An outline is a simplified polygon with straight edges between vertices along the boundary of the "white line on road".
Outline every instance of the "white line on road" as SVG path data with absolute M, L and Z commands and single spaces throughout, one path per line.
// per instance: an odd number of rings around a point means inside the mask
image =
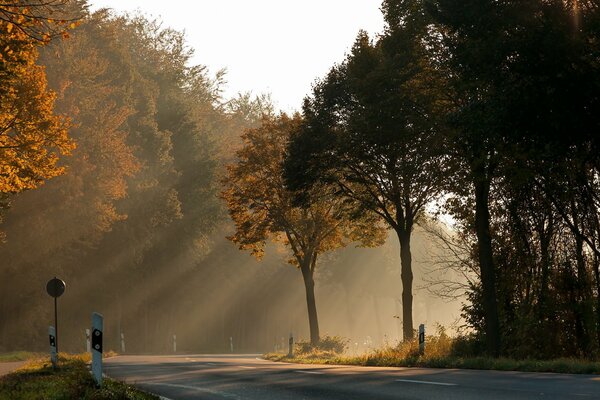
M 218 365 L 215 363 L 208 362 L 205 364 L 209 365 L 213 365 L 211 366 Z
M 420 384 L 441 385 L 439 386 L 457 386 L 457 384 L 453 383 L 432 382 L 430 381 L 413 380 L 403 379 L 396 379 L 397 383 L 398 382 L 417 383 Z
M 246 366 L 238 366 L 239 368 L 250 369 L 256 369 L 256 367 Z
M 310 374 L 324 374 L 323 372 L 309 371 L 301 370 L 298 370 L 294 371 L 294 372 Z
M 163 386 L 183 389 L 192 390 L 208 393 L 219 396 L 223 397 L 238 400 L 242 398 L 237 395 L 229 393 L 212 390 L 207 388 L 203 388 L 195 386 L 191 386 L 178 384 L 163 383 L 155 382 L 140 382 L 140 384 L 147 385 L 159 386 Z

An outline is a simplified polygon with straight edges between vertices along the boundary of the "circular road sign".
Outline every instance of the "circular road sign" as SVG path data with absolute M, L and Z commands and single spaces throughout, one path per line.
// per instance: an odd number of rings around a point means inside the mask
M 61 296 L 64 293 L 66 285 L 65 282 L 55 277 L 55 278 L 49 280 L 46 287 L 47 293 L 51 296 L 56 298 Z

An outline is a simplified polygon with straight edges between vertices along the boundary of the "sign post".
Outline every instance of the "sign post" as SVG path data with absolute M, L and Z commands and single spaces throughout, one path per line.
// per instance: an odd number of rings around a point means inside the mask
M 425 348 L 425 329 L 424 324 L 420 324 L 419 327 L 419 354 L 422 355 L 424 354 Z
M 46 287 L 47 292 L 50 296 L 54 298 L 54 318 L 55 322 L 54 327 L 55 331 L 54 333 L 54 337 L 56 352 L 58 355 L 58 329 L 57 306 L 57 298 L 61 296 L 64 293 L 66 286 L 65 282 L 55 277 L 48 281 Z
M 53 326 L 49 326 L 49 340 L 50 348 L 51 362 L 53 366 L 55 370 L 57 366 L 57 357 L 56 338 L 56 334 L 55 329 Z
M 95 381 L 100 388 L 102 385 L 102 358 L 103 344 L 102 340 L 103 332 L 103 317 L 101 314 L 94 312 L 92 315 L 92 336 L 91 340 L 92 348 L 92 371 Z

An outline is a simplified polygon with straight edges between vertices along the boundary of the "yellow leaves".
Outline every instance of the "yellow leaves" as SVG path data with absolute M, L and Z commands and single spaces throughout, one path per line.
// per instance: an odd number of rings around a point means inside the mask
M 48 90 L 44 68 L 36 64 L 37 50 L 29 41 L 23 40 L 23 33 L 8 27 L 5 34 L 0 33 L 0 44 L 2 44 L 2 65 L 4 72 L 0 81 L 0 193 L 15 193 L 37 187 L 45 180 L 63 173 L 63 168 L 57 166 L 60 154 L 67 155 L 74 148 L 74 144 L 68 137 L 67 130 L 69 123 L 66 118 L 54 114 L 53 110 L 55 94 Z
M 287 190 L 282 176 L 283 160 L 290 135 L 298 129 L 302 121 L 300 116 L 289 117 L 284 114 L 278 117 L 265 118 L 259 128 L 247 130 L 242 137 L 245 146 L 237 152 L 238 162 L 229 166 L 227 176 L 223 181 L 225 188 L 222 195 L 227 202 L 230 215 L 236 226 L 236 233 L 228 238 L 239 245 L 240 249 L 251 250 L 253 255 L 258 258 L 262 257 L 266 240 L 269 239 L 282 244 L 290 249 L 293 256 L 289 262 L 296 266 L 308 257 L 344 246 L 348 240 L 354 240 L 355 231 L 343 201 L 330 195 L 331 189 L 323 186 L 309 195 L 313 202 L 305 208 L 294 206 L 293 200 L 294 194 Z
M 13 28 L 14 25 L 10 22 L 8 22 L 7 25 L 7 32 L 10 33 L 12 32 Z

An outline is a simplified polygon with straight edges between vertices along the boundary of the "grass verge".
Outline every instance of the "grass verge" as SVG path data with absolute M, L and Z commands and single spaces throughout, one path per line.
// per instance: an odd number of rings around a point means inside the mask
M 120 382 L 109 379 L 103 379 L 103 388 L 97 388 L 87 365 L 90 359 L 89 355 L 67 355 L 60 353 L 58 369 L 53 369 L 48 359 L 39 359 L 29 362 L 23 367 L 12 373 L 0 378 L 0 400 L 76 399 L 89 400 L 157 400 L 160 398 L 146 393 Z
M 600 374 L 600 362 L 577 359 L 562 358 L 550 360 L 545 360 L 481 357 L 473 355 L 473 351 L 465 351 L 465 339 L 452 339 L 441 330 L 437 335 L 429 336 L 424 355 L 419 355 L 419 346 L 416 340 L 400 343 L 395 346 L 389 346 L 356 356 L 343 355 L 339 349 L 339 344 L 335 350 L 330 342 L 346 344 L 345 341 L 337 337 L 328 337 L 325 346 L 308 346 L 303 342 L 295 346 L 295 357 L 289 357 L 285 354 L 277 353 L 265 354 L 265 358 L 274 361 L 279 361 L 310 364 L 328 364 L 370 366 L 393 367 L 459 368 L 464 369 L 498 370 L 507 371 L 544 372 L 579 374 Z
M 25 361 L 42 357 L 43 355 L 39 353 L 24 351 L 15 351 L 12 352 L 0 354 L 0 362 L 12 362 Z
M 437 358 L 417 357 L 400 358 L 392 357 L 378 357 L 372 354 L 368 354 L 360 356 L 339 356 L 322 358 L 308 357 L 301 355 L 293 357 L 278 353 L 270 353 L 263 355 L 266 360 L 310 364 L 345 365 L 394 367 L 455 368 L 489 370 L 534 372 L 547 372 L 577 374 L 600 374 L 600 362 L 585 361 L 574 359 L 536 360 L 518 360 L 503 358 L 474 357 L 470 358 L 454 357 L 450 356 Z

